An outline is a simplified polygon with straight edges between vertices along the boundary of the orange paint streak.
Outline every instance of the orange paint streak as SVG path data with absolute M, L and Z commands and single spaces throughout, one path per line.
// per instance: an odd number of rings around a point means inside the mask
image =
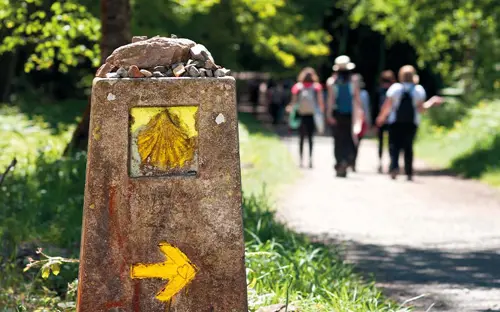
M 123 302 L 109 302 L 105 304 L 105 308 L 108 310 L 112 308 L 124 308 L 124 306 Z
M 124 280 L 128 278 L 128 266 L 126 262 L 124 251 L 125 241 L 120 228 L 118 219 L 118 215 L 116 215 L 116 186 L 111 185 L 109 189 L 108 214 L 111 243 L 115 242 L 118 249 L 118 253 L 121 257 L 121 260 L 119 264 L 119 271 L 121 280 Z
M 109 197 L 108 208 L 109 216 L 111 219 L 111 217 L 114 213 L 115 205 L 116 187 L 112 185 L 109 190 Z
M 134 281 L 134 291 L 132 300 L 134 312 L 140 312 L 140 300 L 139 302 L 140 294 L 140 286 L 139 281 Z

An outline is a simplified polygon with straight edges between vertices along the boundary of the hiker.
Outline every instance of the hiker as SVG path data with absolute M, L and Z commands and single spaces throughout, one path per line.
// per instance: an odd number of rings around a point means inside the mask
M 262 81 L 261 81 L 258 88 L 258 95 L 257 106 L 255 109 L 254 113 L 257 114 L 258 114 L 258 107 L 266 107 L 268 104 L 267 97 L 267 93 L 268 85 L 266 82 Z
M 286 111 L 296 110 L 296 116 L 300 119 L 299 132 L 299 146 L 300 166 L 303 167 L 303 148 L 305 137 L 307 136 L 309 144 L 309 168 L 313 168 L 312 154 L 313 156 L 313 137 L 316 127 L 315 115 L 323 119 L 324 103 L 322 95 L 322 87 L 319 81 L 318 75 L 314 69 L 310 67 L 306 67 L 299 73 L 296 84 L 294 84 L 291 90 L 292 96 L 291 102 Z
M 364 79 L 359 73 L 354 76 L 354 83 L 359 87 L 360 91 L 360 98 L 362 105 L 363 111 L 361 117 L 361 123 L 362 127 L 360 131 L 357 136 L 357 144 L 355 144 L 354 157 L 352 161 L 351 166 L 353 172 L 356 172 L 356 162 L 359 148 L 361 141 L 367 132 L 371 127 L 371 116 L 370 97 L 365 87 Z
M 252 107 L 252 111 L 255 115 L 257 112 L 258 101 L 259 95 L 259 82 L 257 79 L 253 79 L 249 81 L 248 87 L 249 97 L 249 101 Z
M 410 65 L 405 65 L 399 70 L 398 77 L 399 83 L 394 83 L 387 92 L 385 101 L 377 118 L 376 123 L 380 128 L 387 121 L 389 125 L 389 148 L 391 161 L 389 171 L 392 179 L 396 179 L 399 172 L 399 159 L 400 151 L 404 150 L 404 157 L 405 171 L 408 181 L 412 181 L 413 177 L 413 145 L 420 119 L 420 114 L 431 107 L 442 103 L 442 99 L 436 95 L 426 102 L 426 92 L 422 86 L 414 83 L 416 72 L 415 68 Z
M 327 112 L 328 116 L 327 121 L 332 127 L 334 140 L 334 153 L 336 161 L 335 168 L 338 177 L 346 177 L 349 164 L 352 164 L 355 152 L 355 137 L 361 129 L 359 122 L 360 113 L 362 112 L 361 105 L 359 88 L 352 80 L 352 71 L 355 67 L 355 64 L 351 62 L 348 56 L 343 55 L 336 58 L 333 70 L 336 73 L 328 80 L 328 91 Z
M 275 125 L 279 124 L 281 121 L 283 111 L 286 105 L 286 91 L 283 82 L 279 81 L 277 83 L 273 83 L 269 85 L 268 94 L 269 112 L 272 118 L 272 124 Z
M 373 111 L 373 117 L 375 118 L 379 115 L 381 108 L 384 103 L 386 98 L 386 94 L 388 90 L 396 81 L 394 72 L 391 70 L 386 70 L 381 73 L 379 81 L 380 85 L 377 94 L 377 99 L 378 103 L 372 107 Z M 384 146 L 384 139 L 385 135 L 388 131 L 388 126 L 389 125 L 385 124 L 377 128 L 378 144 L 378 155 L 379 161 L 378 172 L 383 174 L 383 169 L 382 162 Z M 376 120 L 373 120 L 374 125 L 375 124 Z

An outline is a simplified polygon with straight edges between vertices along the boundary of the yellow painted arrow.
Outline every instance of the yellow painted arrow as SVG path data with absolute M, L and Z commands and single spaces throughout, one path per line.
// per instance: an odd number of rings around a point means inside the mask
M 156 298 L 161 301 L 167 301 L 169 300 L 189 283 L 193 280 L 198 270 L 195 265 L 191 263 L 187 256 L 177 248 L 167 243 L 164 242 L 159 244 L 160 251 L 165 255 L 167 259 L 165 262 L 153 264 L 134 264 L 131 268 L 131 277 L 134 279 L 157 278 L 168 280 L 167 284 L 161 291 L 157 293 Z

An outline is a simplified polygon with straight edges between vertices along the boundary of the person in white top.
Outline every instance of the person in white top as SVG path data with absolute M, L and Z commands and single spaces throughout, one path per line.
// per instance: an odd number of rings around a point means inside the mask
M 361 115 L 362 123 L 362 127 L 361 131 L 357 136 L 357 141 L 355 145 L 354 157 L 351 164 L 350 164 L 353 171 L 356 172 L 356 162 L 361 141 L 366 133 L 367 129 L 370 129 L 372 124 L 371 113 L 370 97 L 368 92 L 365 88 L 365 83 L 363 78 L 361 74 L 355 74 L 353 77 L 353 82 L 359 87 L 360 97 L 362 109 L 362 117 Z
M 382 126 L 386 121 L 389 125 L 389 146 L 391 162 L 389 173 L 394 180 L 399 172 L 399 156 L 402 149 L 404 152 L 405 172 L 409 181 L 411 181 L 413 176 L 413 145 L 420 119 L 420 114 L 434 105 L 442 103 L 442 99 L 436 95 L 426 102 L 426 92 L 422 86 L 414 83 L 416 72 L 414 67 L 410 65 L 405 65 L 399 70 L 398 77 L 400 82 L 392 85 L 387 92 L 386 99 L 376 120 L 377 126 Z

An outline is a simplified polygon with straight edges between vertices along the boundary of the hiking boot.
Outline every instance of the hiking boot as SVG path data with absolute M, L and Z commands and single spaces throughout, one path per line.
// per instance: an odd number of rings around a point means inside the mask
M 337 177 L 341 177 L 345 178 L 347 175 L 347 171 L 348 165 L 345 163 L 341 163 L 343 164 L 336 165 L 336 175 Z
M 408 175 L 407 177 L 407 181 L 411 181 L 409 182 L 413 181 L 413 179 L 412 175 Z
M 311 159 L 309 162 L 309 168 L 313 169 L 311 168 L 313 168 L 313 164 Z
M 395 180 L 398 174 L 398 169 L 392 169 L 390 172 L 390 176 L 392 180 Z

